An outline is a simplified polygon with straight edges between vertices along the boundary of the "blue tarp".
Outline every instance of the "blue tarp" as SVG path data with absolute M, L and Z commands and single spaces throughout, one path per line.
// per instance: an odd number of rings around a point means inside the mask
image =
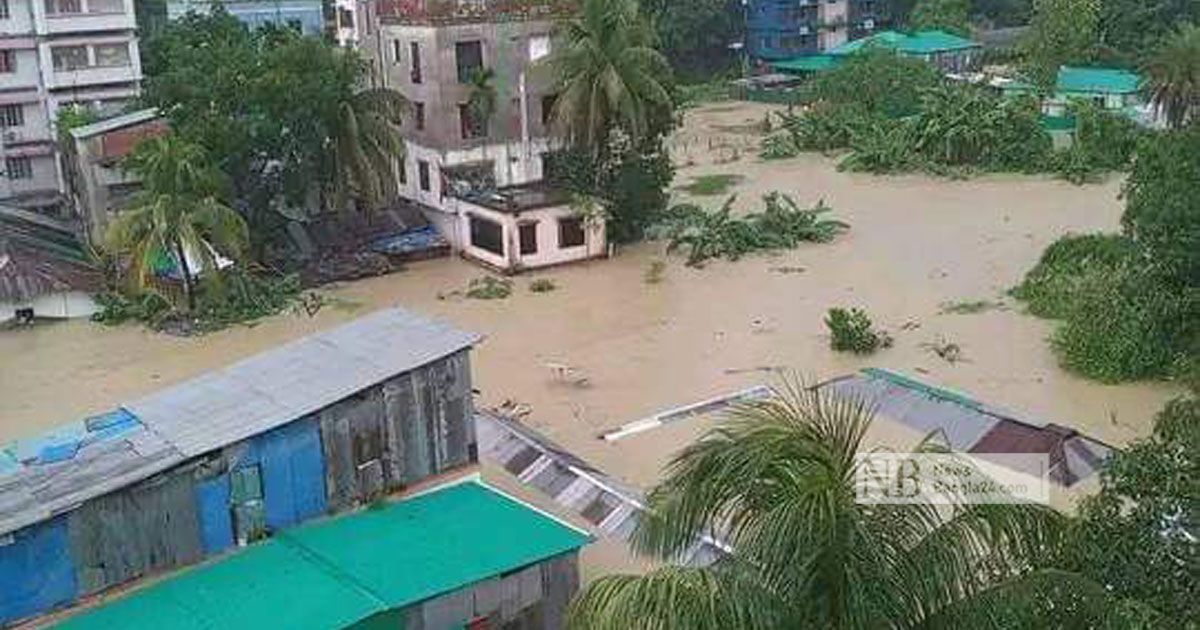
M 425 251 L 448 245 L 447 241 L 431 225 L 426 227 L 409 230 L 377 239 L 370 244 L 371 251 L 387 255 L 400 255 Z

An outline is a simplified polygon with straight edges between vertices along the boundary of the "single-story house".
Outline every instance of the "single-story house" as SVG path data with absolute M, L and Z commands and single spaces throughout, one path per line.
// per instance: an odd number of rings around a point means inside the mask
M 498 270 L 508 273 L 608 256 L 604 220 L 600 217 L 584 217 L 572 204 L 567 192 L 538 183 L 495 189 L 466 189 L 455 194 L 449 203 L 458 217 L 459 240 L 463 255 Z
M 590 541 L 590 535 L 475 480 L 463 480 L 400 501 L 298 527 L 231 555 L 97 607 L 58 626 L 66 630 L 158 628 L 164 630 L 269 627 L 322 630 L 326 629 L 421 628 L 428 630 L 459 628 L 518 628 L 522 630 L 554 630 L 563 627 L 567 603 L 578 586 L 578 550 Z
M 82 261 L 10 242 L 0 242 L 0 324 L 15 321 L 30 321 L 35 318 L 65 319 L 91 316 L 99 309 L 91 295 L 103 288 L 103 279 L 100 272 Z
M 1144 102 L 1140 96 L 1141 78 L 1137 73 L 1117 68 L 1064 66 L 1059 69 L 1054 93 L 1043 100 L 1043 113 L 1048 116 L 1060 117 L 1067 115 L 1067 105 L 1074 99 L 1088 100 L 1108 110 L 1132 114 Z M 1035 93 L 1037 89 L 1030 83 L 1017 79 L 996 78 L 991 81 L 991 85 L 1007 95 Z
M 895 31 L 883 31 L 870 36 L 850 41 L 830 49 L 822 54 L 806 56 L 773 63 L 774 71 L 792 74 L 808 74 L 820 72 L 836 67 L 848 56 L 872 47 L 893 51 L 903 56 L 921 59 L 947 73 L 962 73 L 971 71 L 979 66 L 983 44 L 940 30 L 924 30 L 911 33 L 903 33 Z

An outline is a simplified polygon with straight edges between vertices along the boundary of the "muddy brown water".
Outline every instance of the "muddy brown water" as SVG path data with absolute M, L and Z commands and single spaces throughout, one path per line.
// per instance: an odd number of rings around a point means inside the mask
M 487 336 L 474 355 L 475 381 L 485 405 L 512 399 L 533 408 L 527 422 L 614 475 L 642 487 L 653 482 L 672 452 L 699 433 L 704 421 L 643 433 L 612 444 L 596 439 L 599 432 L 658 411 L 769 380 L 759 367 L 784 367 L 817 380 L 872 365 L 894 369 L 1036 419 L 1069 425 L 1118 445 L 1149 432 L 1154 413 L 1179 390 L 1161 382 L 1103 386 L 1060 370 L 1046 341 L 1053 323 L 1028 316 L 1004 294 L 1035 263 L 1043 248 L 1064 233 L 1117 230 L 1121 209 L 1119 180 L 1080 187 L 1047 178 L 997 175 L 957 182 L 920 176 L 882 177 L 838 172 L 833 160 L 817 155 L 764 163 L 752 155 L 756 137 L 740 130 L 763 116 L 766 106 L 725 104 L 689 112 L 673 146 L 682 185 L 693 175 L 731 173 L 745 177 L 734 188 L 740 210 L 755 208 L 766 191 L 784 190 L 806 205 L 822 199 L 853 229 L 834 242 L 692 270 L 656 242 L 621 249 L 616 258 L 519 276 L 512 297 L 494 302 L 442 297 L 484 272 L 459 258 L 415 263 L 400 273 L 329 288 L 327 292 L 358 306 L 324 309 L 314 317 L 292 313 L 198 338 L 176 338 L 129 326 L 111 328 L 77 320 L 0 333 L 0 440 L 37 433 L 373 310 L 397 304 L 444 319 Z M 895 345 L 868 358 L 831 353 L 822 317 L 829 306 L 862 306 L 895 337 Z M 943 314 L 947 302 L 1000 300 L 1006 307 L 973 314 Z M 959 344 L 963 360 L 950 364 L 927 349 L 935 341 Z M 559 378 L 547 364 L 566 363 L 587 379 L 585 386 Z M 542 295 L 529 292 L 528 283 L 538 277 L 552 277 L 559 289 Z M 650 284 L 643 278 L 654 261 L 666 262 L 661 282 Z M 716 207 L 721 197 L 706 197 L 701 201 Z

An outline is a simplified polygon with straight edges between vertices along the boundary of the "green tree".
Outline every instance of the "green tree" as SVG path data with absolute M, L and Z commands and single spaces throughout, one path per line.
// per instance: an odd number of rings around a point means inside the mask
M 584 0 L 580 11 L 562 25 L 559 41 L 549 61 L 557 86 L 557 95 L 553 115 L 554 121 L 570 143 L 587 147 L 597 154 L 601 150 L 611 129 L 619 127 L 636 140 L 652 135 L 663 126 L 660 120 L 670 116 L 672 108 L 670 68 L 666 60 L 653 46 L 654 36 L 644 20 L 636 0 Z
M 738 0 L 642 0 L 642 9 L 656 33 L 661 50 L 676 71 L 701 79 L 711 80 L 713 73 L 727 68 L 731 60 L 729 44 L 741 40 L 744 28 L 743 7 Z
M 396 163 L 406 155 L 401 125 L 404 114 L 408 111 L 409 103 L 400 93 L 388 89 L 374 88 L 351 94 L 344 94 L 338 106 L 339 114 L 334 124 L 331 148 L 328 154 L 332 162 L 327 179 L 334 192 L 333 199 L 337 208 L 344 208 L 348 199 L 356 198 L 369 210 L 374 210 L 384 201 L 396 195 Z
M 1192 0 L 1103 0 L 1099 26 L 1100 46 L 1104 55 L 1117 63 L 1126 64 L 1135 64 L 1143 60 L 1176 26 L 1188 23 L 1200 24 L 1200 4 Z
M 915 30 L 940 29 L 962 35 L 969 35 L 971 31 L 970 14 L 971 9 L 969 0 L 919 0 L 914 7 L 909 18 L 909 27 Z
M 848 57 L 837 69 L 818 75 L 814 83 L 813 92 L 818 99 L 832 104 L 865 108 L 867 111 L 889 117 L 909 116 L 918 110 L 923 92 L 943 83 L 942 75 L 930 65 L 917 59 L 900 56 L 886 49 L 874 47 Z
M 1179 128 L 1200 116 L 1200 26 L 1184 25 L 1162 41 L 1145 65 L 1146 89 L 1156 110 L 1165 117 L 1171 127 Z
M 134 289 L 141 289 L 153 273 L 156 260 L 165 255 L 174 259 L 179 268 L 188 311 L 195 308 L 194 272 L 206 271 L 216 274 L 216 252 L 232 258 L 240 258 L 247 240 L 247 228 L 240 215 L 220 201 L 223 188 L 223 176 L 211 164 L 203 147 L 174 136 L 168 136 L 143 142 L 127 160 L 127 167 L 140 176 L 143 188 L 110 226 L 106 239 L 109 250 L 128 257 L 130 279 Z M 195 271 L 189 268 L 188 255 L 199 261 L 201 268 Z
M 1125 189 L 1126 209 L 1121 220 L 1126 233 L 1145 250 L 1150 261 L 1163 269 L 1181 284 L 1195 290 L 1200 289 L 1200 195 L 1196 194 L 1196 182 L 1200 182 L 1200 126 L 1193 126 L 1187 129 L 1150 138 L 1140 144 Z
M 1115 453 L 1103 470 L 1101 490 L 1081 503 L 1079 515 L 1068 532 L 1065 563 L 1105 586 L 1117 596 L 1141 601 L 1186 627 L 1195 627 L 1200 619 L 1200 501 L 1200 400 L 1193 398 L 1171 401 L 1156 417 L 1153 435 Z
M 1087 63 L 1094 58 L 1098 41 L 1100 13 L 1100 0 L 1034 0 L 1032 21 L 1024 45 L 1026 59 L 1024 72 L 1041 90 L 1050 91 L 1056 83 L 1058 70 L 1062 65 Z
M 772 399 L 735 408 L 728 420 L 679 453 L 668 466 L 665 479 L 647 495 L 648 511 L 632 538 L 637 549 L 669 563 L 642 576 L 617 575 L 602 577 L 585 588 L 572 605 L 570 627 L 584 630 L 778 628 L 971 627 L 958 622 L 984 623 L 1008 602 L 1024 602 L 1048 581 L 1095 595 L 1096 588 L 1070 574 L 1046 570 L 1040 560 L 1058 539 L 1062 518 L 1047 508 L 1030 504 L 974 505 L 949 491 L 946 505 L 924 503 L 871 505 L 855 500 L 855 475 L 865 472 L 859 459 L 872 414 L 865 402 L 837 398 L 793 384 L 780 389 Z M 678 567 L 669 564 L 705 534 L 729 544 L 733 551 L 707 568 Z M 945 452 L 928 439 L 919 449 Z

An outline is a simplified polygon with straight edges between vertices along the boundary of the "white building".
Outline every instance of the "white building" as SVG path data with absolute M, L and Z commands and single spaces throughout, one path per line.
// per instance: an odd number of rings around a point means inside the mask
M 118 113 L 138 92 L 141 74 L 133 0 L 0 0 L 0 151 L 0 200 L 15 206 L 47 211 L 60 205 L 63 181 L 57 158 L 54 123 L 61 108 L 75 104 L 92 108 L 102 115 Z

